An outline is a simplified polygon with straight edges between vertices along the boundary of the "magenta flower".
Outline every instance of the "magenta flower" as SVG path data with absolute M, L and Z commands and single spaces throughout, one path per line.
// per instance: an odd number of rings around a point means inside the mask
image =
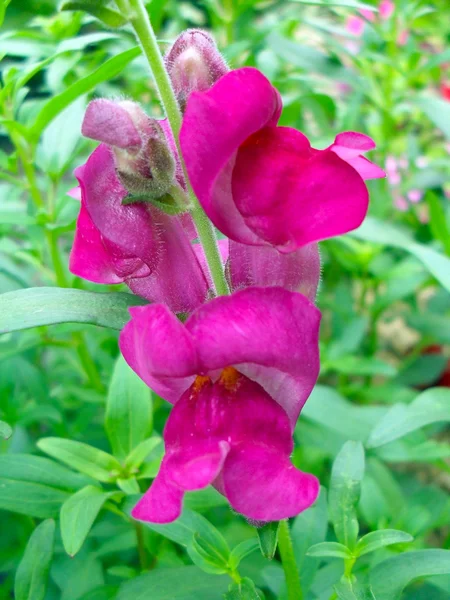
M 315 477 L 297 470 L 288 460 L 293 447 L 291 434 L 299 413 L 314 386 L 319 370 L 318 339 L 320 312 L 303 295 L 276 287 L 268 288 L 249 288 L 225 297 L 219 297 L 200 307 L 183 324 L 164 306 L 156 304 L 130 309 L 132 318 L 120 335 L 120 348 L 129 365 L 157 393 L 175 405 L 167 422 L 164 433 L 166 454 L 157 477 L 151 487 L 131 513 L 137 519 L 161 523 L 173 521 L 181 514 L 183 493 L 213 484 L 227 497 L 233 509 L 252 519 L 264 521 L 277 520 L 295 515 L 310 506 L 318 496 L 319 484 Z
M 75 170 L 81 189 L 81 208 L 77 223 L 75 238 L 70 258 L 70 271 L 76 275 L 97 283 L 110 284 L 126 283 L 132 291 L 151 301 L 166 303 L 174 312 L 188 312 L 205 301 L 208 291 L 207 281 L 193 250 L 189 237 L 180 218 L 167 215 L 149 204 L 138 204 L 122 205 L 127 192 L 117 177 L 112 151 L 103 143 L 93 153 L 85 164 Z
M 366 215 L 368 204 L 368 193 L 364 179 L 384 176 L 384 171 L 361 156 L 376 145 L 370 138 L 360 133 L 349 132 L 338 134 L 334 144 L 324 150 L 315 150 L 303 134 L 295 129 L 276 126 L 282 109 L 280 95 L 264 75 L 254 68 L 242 68 L 226 74 L 207 92 L 193 92 L 188 101 L 182 127 L 180 140 L 191 183 L 205 211 L 216 227 L 231 239 L 246 244 L 275 246 L 282 252 L 290 252 L 307 244 L 345 233 L 359 226 Z

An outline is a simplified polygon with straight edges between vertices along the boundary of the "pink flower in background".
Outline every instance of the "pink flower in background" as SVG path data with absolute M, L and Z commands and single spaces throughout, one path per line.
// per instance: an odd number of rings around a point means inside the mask
M 112 151 L 102 143 L 93 153 L 85 164 L 75 170 L 81 189 L 81 206 L 76 229 L 75 238 L 70 257 L 70 271 L 76 275 L 97 283 L 110 284 L 126 283 L 134 292 L 151 301 L 167 303 L 170 308 L 177 312 L 188 312 L 206 300 L 208 289 L 207 281 L 193 250 L 189 236 L 180 218 L 167 215 L 148 204 L 121 204 L 128 193 L 117 178 Z
M 386 20 L 390 19 L 395 9 L 395 3 L 390 0 L 383 0 L 379 3 L 378 8 L 380 17 L 382 20 Z
M 359 17 L 354 15 L 350 15 L 346 22 L 346 29 L 355 36 L 360 37 L 363 33 L 365 25 L 365 21 Z M 368 12 L 370 11 L 365 11 Z
M 254 520 L 269 521 L 294 516 L 311 505 L 317 497 L 319 485 L 315 477 L 297 470 L 288 460 L 293 448 L 291 435 L 299 413 L 314 386 L 319 370 L 318 335 L 320 312 L 303 295 L 276 287 L 245 289 L 230 296 L 217 298 L 197 309 L 184 325 L 164 306 L 158 304 L 130 309 L 132 318 L 120 335 L 120 348 L 128 364 L 154 391 L 170 402 L 175 403 L 164 430 L 166 454 L 157 477 L 151 487 L 131 513 L 137 519 L 161 523 L 174 521 L 181 513 L 183 493 L 214 484 L 228 499 L 235 510 Z
M 364 179 L 385 176 L 381 169 L 362 156 L 375 147 L 373 141 L 363 134 L 348 132 L 340 134 L 329 148 L 322 150 L 312 148 L 307 138 L 295 129 L 276 126 L 281 110 L 280 95 L 263 74 L 253 68 L 242 68 L 224 75 L 208 92 L 192 94 L 189 99 L 183 121 L 180 140 L 191 183 L 205 211 L 216 227 L 232 240 L 251 245 L 272 245 L 282 252 L 290 252 L 304 245 L 348 232 L 360 225 L 366 214 L 368 206 L 368 194 Z
M 407 196 L 408 200 L 412 203 L 416 203 L 420 202 L 423 196 L 423 194 L 422 190 L 416 189 L 412 189 L 407 192 Z

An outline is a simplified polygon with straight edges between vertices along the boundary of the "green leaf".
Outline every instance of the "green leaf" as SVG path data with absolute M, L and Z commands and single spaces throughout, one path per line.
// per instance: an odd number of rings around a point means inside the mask
M 367 217 L 361 226 L 349 235 L 359 239 L 405 250 L 421 261 L 428 270 L 441 284 L 446 289 L 450 292 L 450 259 L 431 248 L 417 242 L 403 229 L 391 224 L 372 217 Z
M 162 440 L 159 436 L 152 436 L 152 437 L 143 441 L 134 448 L 126 458 L 124 464 L 126 472 L 132 473 L 136 472 L 142 464 L 146 458 L 158 447 L 158 452 L 155 452 L 156 456 L 156 460 L 160 458 L 164 450 Z M 158 446 L 162 446 L 159 449 Z
M 380 530 L 371 532 L 359 539 L 355 549 L 355 555 L 360 556 L 372 552 L 389 545 L 401 543 L 408 543 L 413 541 L 413 537 L 409 534 L 405 532 L 392 529 L 388 529 L 384 530 Z
M 447 225 L 447 221 L 446 214 L 442 202 L 434 192 L 428 190 L 425 197 L 429 208 L 430 218 L 430 227 L 433 234 L 434 238 L 440 241 L 447 256 L 450 256 L 450 233 L 449 228 Z
M 68 497 L 69 493 L 46 485 L 44 485 L 0 477 L 0 509 L 5 510 L 38 518 L 56 517 L 61 505 Z
M 344 579 L 334 586 L 334 590 L 339 600 L 376 600 L 369 586 L 360 583 L 354 580 Z
M 339 543 L 335 542 L 324 542 L 313 545 L 309 548 L 306 555 L 313 557 L 336 557 L 344 559 L 352 559 L 352 554 L 349 549 L 345 546 Z
M 130 294 L 122 293 L 98 293 L 72 289 L 49 287 L 23 289 L 5 293 L 0 295 L 0 333 L 5 333 L 27 329 L 38 326 L 65 323 L 86 323 L 121 330 L 130 318 L 128 311 L 129 307 L 148 303 L 144 299 Z
M 83 11 L 95 17 L 111 28 L 117 28 L 126 24 L 127 20 L 118 12 L 106 6 L 96 5 L 90 0 L 77 0 L 73 1 L 69 0 L 62 3 L 59 10 L 66 11 Z
M 306 596 L 314 580 L 320 563 L 312 557 L 307 556 L 307 552 L 308 548 L 325 540 L 328 527 L 327 500 L 327 492 L 325 488 L 321 487 L 319 497 L 314 505 L 297 516 L 294 521 L 291 530 L 294 552 L 298 570 L 301 575 L 302 585 L 302 590 Z
M 278 542 L 278 538 L 279 522 L 273 521 L 266 524 L 261 527 L 256 528 L 258 536 L 260 548 L 262 555 L 266 558 L 270 560 L 274 557 L 277 547 Z
M 254 583 L 250 578 L 245 577 L 238 583 L 232 583 L 229 588 L 228 592 L 224 595 L 225 600 L 260 600 L 260 596 L 257 591 Z
M 120 463 L 114 457 L 107 453 L 86 444 L 67 439 L 61 438 L 50 437 L 39 440 L 37 444 L 40 450 L 50 455 L 80 472 L 103 482 L 113 482 L 120 473 L 122 468 Z
M 430 336 L 436 341 L 445 344 L 450 344 L 450 321 L 448 317 L 442 314 L 430 313 L 415 313 L 411 314 L 405 315 L 406 323 L 411 327 L 417 330 L 424 335 Z
M 416 98 L 414 102 L 434 124 L 437 127 L 443 132 L 446 137 L 450 140 L 450 106 L 448 102 L 431 95 L 425 95 L 419 98 Z
M 386 414 L 375 426 L 367 442 L 367 448 L 373 448 L 378 447 L 400 438 L 416 430 L 433 423 L 444 421 L 450 421 L 450 389 L 446 388 L 432 388 L 421 393 L 410 405 L 398 404 L 394 405 Z
M 368 10 L 372 12 L 378 12 L 378 9 L 372 5 L 357 1 L 358 0 L 289 0 L 292 2 L 296 2 L 301 4 L 310 5 L 314 5 L 336 7 L 345 7 Z
M 96 70 L 70 86 L 60 93 L 50 99 L 39 112 L 33 125 L 30 130 L 30 135 L 34 140 L 38 140 L 43 131 L 54 118 L 72 102 L 77 98 L 85 94 L 95 88 L 98 84 L 112 79 L 121 73 L 130 62 L 139 55 L 141 51 L 139 47 L 134 47 L 118 54 L 106 61 Z
M 0 421 L 0 437 L 7 440 L 11 437 L 13 431 L 9 424 L 4 421 Z
M 140 487 L 135 477 L 130 477 L 128 478 L 118 478 L 116 482 L 119 488 L 128 495 L 140 494 Z
M 49 486 L 63 490 L 73 491 L 94 482 L 89 478 L 74 472 L 47 458 L 33 455 L 23 454 L 18 453 L 16 454 L 10 454 L 0 455 L 0 477 L 20 481 L 36 483 Z
M 213 540 L 202 538 L 199 533 L 194 534 L 190 544 L 187 549 L 190 557 L 194 564 L 207 573 L 216 574 L 223 574 L 228 572 L 229 550 L 225 554 L 221 548 L 225 542 L 220 533 L 216 530 L 216 535 L 221 537 Z
M 60 521 L 61 535 L 65 551 L 72 557 L 79 551 L 91 529 L 94 522 L 104 503 L 110 498 L 121 493 L 115 492 L 104 492 L 100 488 L 89 485 L 80 490 L 75 494 L 66 500 L 61 508 L 60 517 Z
M 151 392 L 149 388 L 126 363 L 120 354 L 116 362 L 108 392 L 105 420 L 105 428 L 114 454 L 119 460 L 123 460 L 134 449 L 149 436 L 152 429 L 152 411 Z
M 259 543 L 257 537 L 252 539 L 246 540 L 237 545 L 230 553 L 229 558 L 229 565 L 232 570 L 235 570 L 243 559 L 258 549 Z
M 120 587 L 116 600 L 223 600 L 223 596 L 226 592 L 229 584 L 229 577 L 209 575 L 194 566 L 183 566 L 169 569 L 159 569 L 123 583 Z
M 48 576 L 53 555 L 54 536 L 55 528 L 55 522 L 49 519 L 43 522 L 35 528 L 27 544 L 24 555 L 20 563 L 16 573 L 14 588 L 14 594 L 15 600 L 44 600 L 46 593 Z
M 351 550 L 354 546 L 358 535 L 359 527 L 356 512 L 356 506 L 360 497 L 361 483 L 364 473 L 364 449 L 360 442 L 347 441 L 344 445 L 334 461 L 332 469 L 329 496 L 329 506 L 330 516 L 338 540 Z
M 415 579 L 435 575 L 450 574 L 450 550 L 430 549 L 417 551 L 407 552 L 390 558 L 376 565 L 370 572 L 370 583 L 376 600 L 399 600 L 404 588 Z

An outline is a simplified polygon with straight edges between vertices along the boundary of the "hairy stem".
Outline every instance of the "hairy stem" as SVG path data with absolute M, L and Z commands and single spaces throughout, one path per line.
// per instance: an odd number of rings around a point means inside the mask
M 216 293 L 221 296 L 230 293 L 225 276 L 214 228 L 201 207 L 190 185 L 180 146 L 179 137 L 182 121 L 182 115 L 169 78 L 150 20 L 144 4 L 143 0 L 128 0 L 128 4 L 123 0 L 116 0 L 117 6 L 130 21 L 150 67 L 158 93 L 173 134 L 186 183 L 188 196 L 193 208 L 191 212 L 210 272 Z M 127 4 L 130 8 L 127 13 Z
M 280 553 L 282 565 L 284 571 L 287 589 L 287 600 L 303 600 L 300 578 L 295 559 L 288 520 L 284 520 L 280 522 L 278 537 L 278 545 Z

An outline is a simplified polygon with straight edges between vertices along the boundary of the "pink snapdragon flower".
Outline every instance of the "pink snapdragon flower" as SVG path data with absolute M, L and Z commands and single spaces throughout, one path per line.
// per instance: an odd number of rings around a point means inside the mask
M 309 507 L 317 497 L 320 485 L 315 477 L 297 470 L 288 459 L 293 449 L 292 432 L 301 409 L 313 388 L 319 372 L 318 336 L 320 313 L 303 295 L 277 287 L 259 288 L 255 287 L 217 298 L 197 309 L 183 325 L 165 306 L 157 304 L 129 309 L 132 317 L 120 335 L 120 348 L 128 364 L 156 393 L 175 405 L 164 429 L 166 453 L 156 480 L 133 510 L 132 515 L 139 520 L 161 523 L 174 521 L 181 513 L 183 496 L 186 491 L 200 489 L 212 484 L 227 497 L 232 507 L 250 519 L 268 521 L 291 517 Z
M 192 185 L 205 211 L 215 226 L 232 240 L 253 245 L 272 245 L 282 252 L 291 252 L 304 245 L 348 232 L 358 227 L 366 215 L 369 197 L 364 180 L 384 176 L 384 171 L 362 156 L 376 145 L 367 135 L 353 132 L 340 133 L 332 145 L 324 150 L 315 150 L 304 135 L 295 129 L 276 126 L 281 112 L 281 96 L 264 75 L 254 68 L 245 67 L 226 74 L 209 91 L 192 93 L 188 101 L 180 136 L 182 150 Z
M 188 312 L 206 300 L 208 292 L 208 283 L 191 244 L 190 237 L 179 217 L 168 215 L 148 204 L 137 204 L 123 205 L 122 201 L 128 193 L 118 179 L 112 150 L 102 143 L 88 159 L 85 165 L 77 168 L 75 172 L 81 188 L 81 206 L 73 245 L 70 257 L 70 269 L 75 275 L 96 283 L 109 284 L 126 283 L 133 292 L 153 302 L 165 302 L 174 312 Z

